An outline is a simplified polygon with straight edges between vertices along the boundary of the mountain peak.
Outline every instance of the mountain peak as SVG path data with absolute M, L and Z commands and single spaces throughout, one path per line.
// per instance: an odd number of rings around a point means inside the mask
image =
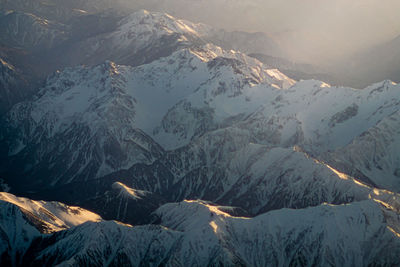
M 151 12 L 142 9 L 127 16 L 120 21 L 120 28 L 122 32 L 131 31 L 129 32 L 138 31 L 144 33 L 151 29 L 152 31 L 159 30 L 166 34 L 188 34 L 200 37 L 204 35 L 204 33 L 209 27 L 201 23 L 197 24 L 187 21 L 176 18 L 166 13 L 158 12 Z
M 116 182 L 112 184 L 112 189 L 118 191 L 119 191 L 120 194 L 126 197 L 128 197 L 134 199 L 141 199 L 147 195 L 149 195 L 152 193 L 146 191 L 138 190 L 131 188 L 130 188 L 123 184 L 119 182 Z

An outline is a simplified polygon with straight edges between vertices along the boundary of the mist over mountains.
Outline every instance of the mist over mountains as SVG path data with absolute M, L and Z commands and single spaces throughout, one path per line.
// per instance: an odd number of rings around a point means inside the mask
M 375 0 L 363 1 L 319 1 L 315 0 L 267 1 L 252 0 L 242 1 L 211 1 L 165 0 L 163 1 L 147 1 L 122 4 L 129 7 L 140 7 L 169 13 L 173 15 L 209 24 L 219 28 L 237 31 L 262 32 L 267 33 L 281 48 L 284 52 L 285 57 L 297 63 L 307 63 L 315 65 L 316 69 L 313 74 L 324 74 L 320 77 L 332 77 L 329 81 L 334 84 L 362 88 L 370 84 L 386 79 L 390 79 L 400 83 L 398 72 L 399 70 L 398 61 L 399 46 L 396 42 L 400 35 L 400 21 L 397 15 L 400 5 L 399 1 L 379 1 Z M 277 54 L 269 54 L 266 56 L 277 56 Z
M 352 266 L 400 266 L 400 85 L 396 84 L 397 72 L 398 38 L 357 53 L 346 61 L 336 60 L 324 65 L 296 60 L 282 41 L 269 31 L 257 28 L 265 20 L 254 11 L 270 14 L 271 18 L 290 17 L 291 13 L 268 13 L 273 6 L 278 11 L 289 7 L 274 1 L 262 4 L 258 1 L 105 1 L 0 1 L 0 192 L 0 230 L 0 266 Z M 360 8 L 368 9 L 375 1 L 349 3 L 346 13 L 353 14 Z M 342 0 L 334 5 L 316 7 L 329 12 L 340 11 Z M 299 17 L 313 1 L 309 0 L 297 11 Z M 237 12 L 248 19 L 229 22 Z M 299 6 L 300 1 L 292 1 L 291 10 Z
M 399 82 L 397 61 L 398 47 L 395 40 L 400 34 L 399 30 L 400 24 L 396 11 L 399 7 L 397 1 L 387 1 L 383 2 L 374 0 L 366 1 L 336 1 L 323 4 L 316 0 L 300 1 L 294 0 L 286 2 L 272 0 L 268 1 L 249 0 L 245 1 L 172 0 L 156 1 L 132 1 L 120 0 L 111 2 L 106 0 L 98 1 L 36 1 L 2 1 L 3 9 L 35 14 L 40 18 L 58 22 L 70 24 L 69 29 L 57 29 L 69 32 L 67 48 L 76 50 L 81 48 L 71 45 L 71 39 L 81 38 L 85 35 L 110 31 L 117 19 L 136 10 L 143 9 L 163 12 L 198 23 L 204 23 L 213 27 L 215 31 L 213 42 L 226 48 L 240 50 L 245 53 L 261 53 L 267 56 L 287 60 L 292 64 L 306 64 L 313 65 L 312 73 L 290 68 L 287 72 L 298 78 L 314 78 L 328 81 L 332 84 L 363 88 L 373 83 L 388 79 Z M 7 26 L 1 28 L 6 30 L 15 13 L 2 19 Z M 63 48 L 51 54 L 50 59 L 60 54 Z M 37 63 L 47 53 L 35 59 Z M 241 40 L 235 40 L 237 35 L 242 35 Z M 275 65 L 279 61 L 273 60 L 271 64 Z M 273 67 L 283 69 L 280 64 Z M 57 60 L 51 64 L 59 64 Z M 73 30 L 72 36 L 69 30 Z M 115 14 L 110 16 L 110 12 Z

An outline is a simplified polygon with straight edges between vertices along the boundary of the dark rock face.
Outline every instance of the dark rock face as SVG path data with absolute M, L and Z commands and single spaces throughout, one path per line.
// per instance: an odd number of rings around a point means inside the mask
M 128 187 L 121 183 L 117 182 L 112 185 L 112 189 L 102 194 L 97 194 L 97 197 L 89 199 L 79 202 L 80 206 L 93 211 L 101 215 L 105 220 L 116 220 L 133 225 L 148 224 L 151 219 L 151 215 L 157 208 L 166 203 L 166 200 L 157 194 L 146 191 L 136 190 Z
M 7 111 L 16 103 L 20 101 L 30 93 L 23 90 L 27 90 L 28 85 L 22 74 L 13 66 L 7 62 L 0 58 L 0 115 L 4 114 Z
M 337 113 L 331 118 L 330 122 L 330 126 L 333 127 L 338 123 L 342 123 L 357 115 L 358 113 L 359 106 L 356 104 L 354 104 L 348 107 L 344 110 Z

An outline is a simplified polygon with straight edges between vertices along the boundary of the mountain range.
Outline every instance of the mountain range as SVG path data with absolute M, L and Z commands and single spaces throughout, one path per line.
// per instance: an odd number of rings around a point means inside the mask
M 194 265 L 199 266 L 212 265 L 235 266 L 239 265 L 252 266 L 281 265 L 285 266 L 330 265 L 398 265 L 399 240 L 394 227 L 398 227 L 398 215 L 389 209 L 383 209 L 381 205 L 371 200 L 363 201 L 341 206 L 332 206 L 325 204 L 317 207 L 300 210 L 290 210 L 286 209 L 270 212 L 253 218 L 232 216 L 228 213 L 231 209 L 202 201 L 186 201 L 163 205 L 154 212 L 154 224 L 142 226 L 133 226 L 112 221 L 104 221 L 90 212 L 56 203 L 36 202 L 3 193 L 1 203 L 1 227 L 7 229 L 2 236 L 3 244 L 9 244 L 1 247 L 2 255 L 2 263 L 20 266 L 52 266 L 56 265 L 75 266 L 118 266 L 125 265 L 138 266 L 143 264 L 150 265 L 181 266 Z M 85 222 L 66 230 L 46 232 L 44 226 L 53 225 L 61 218 L 70 223 Z M 51 207 L 52 213 L 47 211 Z
M 386 266 L 399 266 L 400 234 L 400 209 L 399 130 L 400 84 L 387 80 L 359 89 L 332 85 L 318 80 L 300 80 L 276 69 L 277 65 L 311 73 L 315 70 L 306 65 L 293 65 L 279 59 L 284 55 L 267 35 L 218 30 L 207 25 L 179 19 L 164 13 L 141 10 L 129 14 L 107 9 L 106 2 L 78 1 L 48 5 L 43 1 L 2 1 L 1 23 L 0 130 L 0 184 L 4 192 L 0 194 L 0 260 L 2 265 L 23 266 L 141 266 Z M 271 53 L 267 60 L 260 55 Z M 280 62 L 269 65 L 274 58 Z

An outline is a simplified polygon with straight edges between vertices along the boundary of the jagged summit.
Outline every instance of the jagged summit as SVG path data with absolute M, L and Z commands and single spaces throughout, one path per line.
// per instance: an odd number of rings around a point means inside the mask
M 114 184 L 113 182 L 112 189 L 118 191 L 119 191 L 120 196 L 126 197 L 134 199 L 141 199 L 147 195 L 152 193 L 150 192 L 143 191 L 141 190 L 137 190 L 130 188 L 123 184 L 119 182 L 115 182 Z

